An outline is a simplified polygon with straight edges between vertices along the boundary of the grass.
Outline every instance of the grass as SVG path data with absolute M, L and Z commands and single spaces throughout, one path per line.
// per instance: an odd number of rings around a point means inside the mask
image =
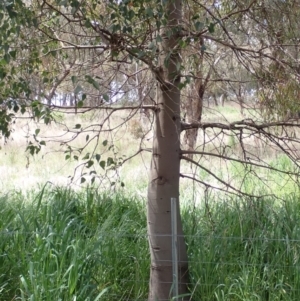
M 142 212 L 142 204 L 119 196 L 110 197 L 105 195 L 101 196 L 92 191 L 79 194 L 66 189 L 55 189 L 51 191 L 44 190 L 38 196 L 30 195 L 24 199 L 23 194 L 10 194 L 1 198 L 1 236 L 0 245 L 2 252 L 0 267 L 0 300 L 100 300 L 120 300 L 120 296 L 144 296 L 147 288 L 147 274 L 145 274 L 148 254 L 145 232 L 145 216 Z M 34 197 L 34 201 L 28 202 L 28 198 Z M 134 284 L 138 278 L 139 282 Z
M 145 300 L 147 296 L 149 275 L 149 253 L 146 232 L 145 204 L 135 197 L 105 194 L 89 189 L 75 192 L 67 188 L 45 187 L 38 193 L 29 192 L 25 195 L 15 191 L 0 197 L 0 250 L 0 301 L 17 300 L 60 300 L 64 301 L 75 300 Z M 272 199 L 244 199 L 228 198 L 224 202 L 215 200 L 213 196 L 209 196 L 201 205 L 195 207 L 192 203 L 183 205 L 182 214 L 189 256 L 191 300 L 231 300 L 300 300 L 300 230 L 299 226 L 300 212 L 300 204 L 298 196 L 289 195 L 284 202 Z
M 194 295 L 194 300 L 298 300 L 300 296 L 300 278 L 299 274 L 300 264 L 299 250 L 300 244 L 300 235 L 298 223 L 300 213 L 299 200 L 291 197 L 279 206 L 274 200 L 268 199 L 256 201 L 250 200 L 230 200 L 225 203 L 216 203 L 205 210 L 196 209 L 196 220 L 188 219 L 188 212 L 183 220 L 190 222 L 186 226 L 187 240 L 189 247 L 189 256 Z

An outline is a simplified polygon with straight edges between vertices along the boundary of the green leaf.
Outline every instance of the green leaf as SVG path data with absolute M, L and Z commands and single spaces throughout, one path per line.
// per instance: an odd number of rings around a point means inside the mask
M 74 90 L 74 94 L 77 95 L 83 90 L 81 86 L 78 84 Z
M 57 51 L 50 51 L 50 55 L 54 57 L 56 57 L 57 53 Z
M 215 29 L 215 24 L 214 23 L 210 23 L 208 27 L 208 29 L 210 33 L 214 33 Z
M 19 106 L 15 104 L 13 107 L 13 110 L 16 114 L 19 110 Z
M 156 45 L 154 41 L 152 41 L 148 46 L 148 48 L 152 50 L 155 49 L 156 49 Z
M 82 159 L 84 160 L 89 159 L 90 155 L 90 153 L 87 153 Z
M 107 94 L 103 94 L 102 96 L 105 101 L 108 102 L 109 100 L 109 96 Z
M 141 58 L 145 56 L 146 55 L 145 51 L 139 50 L 138 53 L 138 58 Z
M 122 32 L 125 33 L 132 33 L 133 31 L 131 26 L 123 26 Z
M 197 23 L 196 21 L 194 25 L 196 30 L 199 31 L 203 30 L 204 26 L 204 23 L 197 21 Z
M 85 77 L 88 83 L 92 84 L 95 89 L 100 90 L 100 86 L 98 82 L 94 80 L 91 76 L 87 75 Z
M 105 169 L 106 163 L 103 159 L 102 161 L 100 161 L 99 165 L 103 168 L 101 169 Z
M 82 184 L 87 181 L 86 180 L 84 177 L 81 177 L 81 179 L 80 183 Z
M 9 54 L 6 53 L 6 55 L 5 53 L 3 57 L 7 64 L 11 63 L 10 62 L 11 56 L 10 58 Z
M 41 131 L 39 130 L 41 129 L 36 129 L 35 132 L 36 137 L 39 133 Z
M 120 24 L 113 24 L 111 27 L 112 33 L 116 33 L 117 31 L 121 30 L 121 28 Z
M 180 82 L 178 87 L 180 91 L 181 90 L 185 87 L 186 87 L 187 83 L 186 81 L 184 82 Z
M 50 124 L 51 120 L 52 119 L 48 116 L 45 116 L 44 118 L 44 122 L 46 125 Z
M 109 166 L 115 164 L 114 160 L 112 159 L 114 158 L 108 157 L 107 160 L 107 166 Z
M 185 48 L 187 45 L 187 44 L 185 40 L 181 40 L 179 41 L 179 45 L 181 48 Z
M 101 157 L 101 155 L 100 154 L 96 154 L 95 157 L 97 161 L 98 163 Z
M 82 108 L 84 103 L 83 102 L 82 100 L 81 100 L 77 102 L 77 106 L 78 108 Z
M 12 50 L 14 51 L 10 51 L 9 54 L 14 60 L 16 57 L 16 50 Z
M 89 139 L 89 135 L 86 135 L 86 143 Z
M 117 15 L 114 13 L 113 12 L 110 16 L 111 20 L 113 20 L 117 18 Z
M 129 10 L 128 15 L 128 19 L 130 20 L 135 16 L 135 12 L 133 10 Z
M 38 154 L 41 149 L 41 147 L 40 146 L 36 146 L 31 143 L 33 142 L 29 142 L 29 144 L 26 149 L 27 152 L 28 150 L 31 155 Z
M 12 19 L 18 16 L 17 12 L 12 9 L 14 9 L 14 5 L 12 4 L 13 2 L 7 5 L 6 6 L 7 11 L 9 15 L 10 19 Z
M 102 142 L 103 146 L 107 146 L 108 142 L 108 140 L 105 140 Z
M 46 44 L 43 48 L 42 52 L 43 54 L 47 54 L 49 52 L 49 48 Z
M 156 24 L 157 30 L 158 32 L 161 26 L 161 22 L 158 20 L 156 20 Z M 157 42 L 158 42 L 158 41 L 157 40 Z
M 7 74 L 4 69 L 0 69 L 0 80 L 4 79 Z
M 80 129 L 81 128 L 81 124 L 76 124 L 75 127 L 75 129 Z
M 71 76 L 71 79 L 74 86 L 77 82 L 77 76 Z
M 146 15 L 150 18 L 154 17 L 153 16 L 153 10 L 149 7 L 148 6 L 145 10 Z
M 89 160 L 86 164 L 86 168 L 90 168 L 93 164 L 94 166 L 94 161 L 93 160 Z

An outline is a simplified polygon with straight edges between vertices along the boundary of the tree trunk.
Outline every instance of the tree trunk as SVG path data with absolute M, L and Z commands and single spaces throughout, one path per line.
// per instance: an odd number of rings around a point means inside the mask
M 187 102 L 187 111 L 186 109 L 187 114 L 186 118 L 188 123 L 197 122 L 201 122 L 202 117 L 203 105 L 203 99 L 207 81 L 203 82 L 202 79 L 197 79 L 195 82 L 195 89 L 194 93 L 192 92 Z M 190 129 L 185 131 L 184 138 L 184 142 L 187 147 L 187 150 L 194 151 L 196 145 L 198 134 L 198 129 L 196 128 L 194 129 Z M 188 154 L 189 159 L 193 159 L 193 154 Z M 198 72 L 197 76 L 202 77 L 202 72 Z
M 195 67 L 197 71 L 196 75 L 197 77 L 194 83 L 194 88 L 187 102 L 187 108 L 186 112 L 187 114 L 186 118 L 188 123 L 197 122 L 201 122 L 203 109 L 203 102 L 204 94 L 212 71 L 211 67 L 204 80 L 203 78 L 204 74 L 204 64 L 203 66 L 204 58 L 204 52 L 201 52 L 196 63 Z M 198 129 L 190 129 L 186 131 L 185 130 L 184 141 L 188 151 L 194 151 L 196 145 L 198 134 Z M 199 45 L 200 50 L 204 45 L 204 39 L 200 37 Z M 188 156 L 191 160 L 193 158 L 193 154 L 188 154 Z
M 171 224 L 171 197 L 176 198 L 177 202 L 178 222 L 178 262 L 179 284 L 179 295 L 187 293 L 188 271 L 187 256 L 179 210 L 179 187 L 180 165 L 180 91 L 178 87 L 180 82 L 180 78 L 178 72 L 177 64 L 181 62 L 179 52 L 176 46 L 177 42 L 176 30 L 173 30 L 173 34 L 168 36 L 165 32 L 162 32 L 163 39 L 160 57 L 161 66 L 159 74 L 157 73 L 158 84 L 157 91 L 157 99 L 158 107 L 155 113 L 155 118 L 153 146 L 149 187 L 148 188 L 148 201 L 147 212 L 149 241 L 151 257 L 150 284 L 148 301 L 171 300 L 172 278 L 173 278 L 172 267 Z M 166 5 L 166 10 L 169 14 L 168 25 L 165 30 L 176 27 L 180 24 L 181 16 L 181 0 L 170 0 Z M 168 55 L 170 59 L 167 65 L 163 63 Z
M 154 139 L 150 181 L 148 191 L 148 228 L 151 257 L 150 289 L 149 296 L 149 301 L 160 300 L 169 300 L 172 283 L 172 260 L 171 237 L 171 197 L 177 198 L 177 207 L 179 213 L 179 181 L 180 159 L 180 146 L 179 135 L 180 131 L 179 112 L 179 104 L 180 98 L 178 89 L 174 87 L 167 91 L 161 91 L 159 99 L 160 104 L 160 110 L 156 113 L 156 117 Z M 180 217 L 178 213 L 178 230 L 179 276 L 179 294 L 187 293 L 187 258 L 185 245 Z

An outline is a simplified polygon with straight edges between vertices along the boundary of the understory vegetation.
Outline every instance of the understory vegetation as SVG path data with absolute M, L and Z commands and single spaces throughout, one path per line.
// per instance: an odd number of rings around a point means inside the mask
M 149 286 L 149 268 L 150 262 L 147 238 L 145 205 L 143 199 L 128 195 L 101 193 L 90 188 L 77 192 L 64 188 L 46 186 L 38 192 L 24 193 L 13 191 L 0 197 L 0 249 L 0 300 L 6 301 L 17 300 L 53 301 L 86 300 L 146 300 Z M 235 197 L 219 198 L 206 194 L 204 201 L 196 203 L 186 201 L 181 208 L 188 249 L 190 276 L 190 300 L 231 300 L 299 300 L 300 294 L 300 206 L 299 197 L 290 193 L 284 200 L 240 198 Z

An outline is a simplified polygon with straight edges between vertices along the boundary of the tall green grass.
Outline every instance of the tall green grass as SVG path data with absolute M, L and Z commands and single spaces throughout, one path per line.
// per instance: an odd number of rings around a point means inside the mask
M 1 216 L 0 239 L 0 300 L 61 300 L 65 301 L 74 300 L 119 300 L 123 298 L 142 298 L 146 296 L 148 285 L 148 252 L 145 231 L 146 224 L 144 211 L 141 204 L 132 199 L 127 199 L 117 195 L 112 198 L 106 195 L 101 195 L 88 190 L 84 193 L 75 193 L 67 189 L 56 189 L 49 191 L 43 191 L 32 201 L 24 200 L 22 195 L 18 194 L 6 195 L 0 199 L 0 212 Z
M 265 300 L 269 301 L 278 300 L 300 300 L 300 205 L 299 198 L 290 196 L 287 200 L 281 203 L 273 199 L 256 200 L 250 199 L 230 199 L 225 202 L 216 202 L 203 208 L 197 208 L 184 212 L 186 239 L 189 249 L 189 260 L 191 276 L 191 288 L 194 300 L 228 300 L 232 301 L 239 300 Z
M 146 232 L 145 204 L 136 198 L 119 195 L 102 194 L 91 189 L 77 192 L 62 188 L 43 189 L 38 193 L 30 193 L 25 196 L 21 193 L 15 192 L 0 197 L 0 300 L 72 301 L 79 300 L 147 300 L 150 260 Z M 183 221 L 189 257 L 190 277 L 190 298 L 195 301 L 244 300 L 300 300 L 300 204 L 298 196 L 291 195 L 284 201 L 269 199 L 232 199 L 223 200 L 210 198 L 196 207 L 186 202 L 182 209 Z

